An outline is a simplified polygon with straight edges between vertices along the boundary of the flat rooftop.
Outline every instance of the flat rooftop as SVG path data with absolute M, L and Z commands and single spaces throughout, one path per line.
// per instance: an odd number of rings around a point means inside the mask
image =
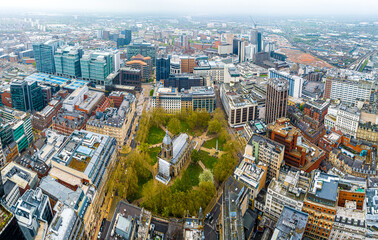
M 30 81 L 36 81 L 40 83 L 58 84 L 58 85 L 67 89 L 74 90 L 83 86 L 88 85 L 89 81 L 78 79 L 69 78 L 43 73 L 34 73 L 25 78 L 25 80 Z

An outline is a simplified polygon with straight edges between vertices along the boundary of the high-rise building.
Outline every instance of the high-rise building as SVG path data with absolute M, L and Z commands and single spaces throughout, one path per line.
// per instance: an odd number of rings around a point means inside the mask
M 131 43 L 132 39 L 132 31 L 130 30 L 125 30 L 125 40 L 124 44 L 127 45 L 129 45 Z
M 370 101 L 371 92 L 373 84 L 372 82 L 362 80 L 358 81 L 351 80 L 333 79 L 327 78 L 325 84 L 324 94 L 324 98 L 333 100 L 338 99 L 345 103 L 354 104 L 358 101 L 356 100 Z
M 239 45 L 240 40 L 235 38 L 234 37 L 232 44 L 233 42 L 232 47 L 232 54 L 238 55 L 238 51 Z
M 80 61 L 81 70 L 82 78 L 85 79 L 90 80 L 96 84 L 104 85 L 105 81 L 109 74 L 114 71 L 113 61 L 114 55 L 112 52 L 108 51 L 107 52 L 101 51 L 89 51 L 84 54 Z
M 170 58 L 157 58 L 156 63 L 156 80 L 157 82 L 161 80 L 166 80 L 169 78 L 170 72 Z
M 55 53 L 54 57 L 55 63 L 55 67 L 56 73 L 64 76 L 77 78 L 81 76 L 80 58 L 82 57 L 83 50 L 79 47 L 68 46 L 64 46 L 59 48 L 58 49 Z
M 302 97 L 302 92 L 304 80 L 303 78 L 297 76 L 293 76 L 288 73 L 279 71 L 277 71 L 273 68 L 271 68 L 268 73 L 269 77 L 269 79 L 275 78 L 279 78 L 287 80 L 289 84 L 289 94 L 291 97 L 300 98 Z
M 180 63 L 181 69 L 181 73 L 193 73 L 194 68 L 196 65 L 195 60 L 197 60 L 193 57 L 187 56 L 183 57 L 180 57 L 180 59 L 181 65 Z
M 239 63 L 241 63 L 245 61 L 245 42 L 243 41 L 239 41 L 238 46 L 238 53 Z
M 252 29 L 251 32 L 250 39 L 250 43 L 256 45 L 257 47 L 257 52 L 261 52 L 262 50 L 262 33 L 260 32 L 256 29 Z
M 35 60 L 37 71 L 42 72 L 48 73 L 52 74 L 56 72 L 55 67 L 54 55 L 57 48 L 61 45 L 61 41 L 59 40 L 50 40 L 44 43 L 33 44 L 33 49 Z
M 146 56 L 151 57 L 152 65 L 155 66 L 156 64 L 156 53 L 157 49 L 155 45 L 150 43 L 129 43 L 131 44 L 127 46 L 127 59 L 131 59 L 131 57 L 141 54 L 142 56 Z
M 270 79 L 267 85 L 266 105 L 266 109 L 265 122 L 268 124 L 273 122 L 277 119 L 283 117 L 285 117 L 287 112 L 287 105 L 289 88 L 288 83 L 286 80 L 280 79 Z
M 41 111 L 44 107 L 44 101 L 42 91 L 42 87 L 38 86 L 36 81 L 14 80 L 16 81 L 11 82 L 11 90 L 12 106 L 16 109 L 22 111 Z
M 17 146 L 15 150 L 17 153 L 20 152 L 28 146 L 32 142 L 34 137 L 32 132 L 31 119 L 30 114 L 6 107 L 0 107 L 0 115 L 3 120 L 1 125 L 0 132 L 1 141 L 4 146 L 12 144 L 13 146 L 13 140 Z

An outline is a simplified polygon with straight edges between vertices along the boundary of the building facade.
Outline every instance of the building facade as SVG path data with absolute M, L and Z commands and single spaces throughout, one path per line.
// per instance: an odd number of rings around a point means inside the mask
M 286 117 L 287 111 L 287 106 L 289 87 L 288 83 L 286 80 L 276 79 L 270 79 L 267 85 L 266 104 L 265 122 L 268 124 L 273 122 L 277 119 L 282 117 Z

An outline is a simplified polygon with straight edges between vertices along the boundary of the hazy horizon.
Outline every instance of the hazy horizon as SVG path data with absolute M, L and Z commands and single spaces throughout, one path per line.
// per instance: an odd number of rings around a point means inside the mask
M 183 14 L 195 16 L 200 15 L 264 15 L 268 16 L 279 15 L 283 16 L 287 15 L 298 16 L 302 16 L 306 15 L 313 16 L 317 15 L 340 16 L 352 15 L 353 16 L 378 16 L 378 0 L 364 0 L 360 1 L 354 0 L 288 0 L 284 1 L 276 0 L 253 0 L 249 1 L 243 0 L 224 1 L 206 0 L 208 1 L 196 0 L 182 2 L 171 0 L 128 0 L 124 1 L 120 0 L 69 0 L 61 1 L 35 0 L 14 0 L 1 3 L 3 13 L 8 11 L 6 10 L 29 12 L 35 12 L 66 13 L 70 12 L 81 13 L 107 13 L 148 14 L 159 15 L 170 14 L 172 15 Z

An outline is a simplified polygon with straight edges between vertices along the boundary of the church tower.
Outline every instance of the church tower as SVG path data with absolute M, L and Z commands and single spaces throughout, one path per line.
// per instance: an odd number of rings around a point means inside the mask
M 161 158 L 162 158 L 168 161 L 168 162 L 172 159 L 173 155 L 173 147 L 172 140 L 168 133 L 168 131 L 166 131 L 166 134 L 163 140 L 161 154 Z

